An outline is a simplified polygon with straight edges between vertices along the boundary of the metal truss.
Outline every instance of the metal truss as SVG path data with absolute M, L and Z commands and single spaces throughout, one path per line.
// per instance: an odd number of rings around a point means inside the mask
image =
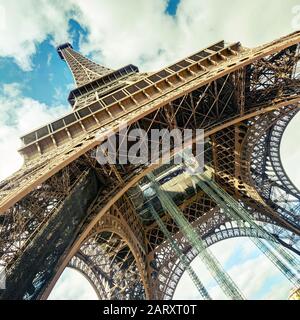
M 178 260 L 176 256 L 171 250 L 166 255 L 166 250 L 162 251 L 158 250 L 157 255 L 157 269 L 159 274 L 165 275 L 165 278 L 160 279 L 156 278 L 155 283 L 155 299 L 172 300 L 176 289 L 182 276 L 187 270 L 183 264 Z M 216 243 L 230 239 L 237 238 L 259 238 L 264 239 L 262 234 L 256 230 L 244 224 L 242 225 L 235 221 L 231 221 L 218 226 L 218 229 L 212 229 L 209 233 L 205 234 L 198 229 L 199 235 L 201 235 L 207 247 L 211 246 Z M 197 250 L 187 245 L 185 250 L 186 256 L 190 264 L 192 263 L 195 258 L 199 255 Z M 300 243 L 300 237 L 298 237 L 296 242 Z
M 132 65 L 116 70 L 110 70 L 94 63 L 77 53 L 68 44 L 58 47 L 59 55 L 69 64 L 78 87 L 72 91 L 69 97 L 73 110 L 63 117 L 22 137 L 23 145 L 20 151 L 25 160 L 23 167 L 0 184 L 0 263 L 9 272 L 11 284 L 18 280 L 25 285 L 15 290 L 11 287 L 11 298 L 46 299 L 63 270 L 69 265 L 79 270 L 93 283 L 99 297 L 103 299 L 136 299 L 171 298 L 185 268 L 180 261 L 155 220 L 144 212 L 145 201 L 141 191 L 146 182 L 145 176 L 152 171 L 161 176 L 161 183 L 171 188 L 174 202 L 207 246 L 227 238 L 242 236 L 264 237 L 257 230 L 229 221 L 214 200 L 187 183 L 183 172 L 173 167 L 150 163 L 135 165 L 99 165 L 94 157 L 97 146 L 113 132 L 121 136 L 119 125 L 127 123 L 128 129 L 143 128 L 149 133 L 151 129 L 205 129 L 205 161 L 212 168 L 214 178 L 220 187 L 243 205 L 256 221 L 264 224 L 268 230 L 282 245 L 299 254 L 299 192 L 286 175 L 281 163 L 279 149 L 284 130 L 297 111 L 300 98 L 300 82 L 295 73 L 299 59 L 300 33 L 296 32 L 266 45 L 253 49 L 244 48 L 238 43 L 226 46 L 222 41 L 154 73 L 142 74 Z M 178 226 L 162 207 L 154 206 L 171 235 L 179 242 L 188 260 L 192 261 L 195 252 L 179 230 Z M 80 208 L 77 218 L 69 218 L 74 206 Z M 54 241 L 49 246 L 45 240 L 48 232 Z M 41 261 L 31 268 L 32 261 Z M 26 266 L 26 277 L 21 266 Z
M 206 289 L 199 278 L 197 274 L 194 270 L 190 265 L 189 261 L 182 250 L 181 250 L 180 246 L 176 241 L 172 239 L 172 235 L 169 232 L 167 228 L 157 212 L 155 211 L 154 207 L 150 204 L 149 206 L 150 212 L 153 216 L 157 222 L 162 232 L 163 232 L 171 246 L 176 253 L 177 256 L 180 261 L 184 266 L 189 275 L 197 289 L 204 300 L 211 300 L 211 298 Z
M 298 274 L 300 270 L 299 267 L 299 263 L 294 256 L 281 247 L 281 244 L 277 242 L 277 239 L 261 226 L 256 223 L 253 218 L 243 206 L 218 186 L 207 174 L 200 175 L 191 177 L 199 187 L 217 202 L 225 214 L 235 221 L 239 222 L 243 221 L 249 224 L 253 228 L 259 230 L 259 233 L 263 234 L 265 239 L 269 239 L 269 246 L 258 238 L 251 238 L 254 243 L 289 280 L 297 286 L 300 282 Z
M 61 58 L 66 61 L 72 73 L 75 82 L 77 86 L 81 86 L 99 78 L 111 72 L 111 70 L 100 65 L 94 62 L 83 56 L 74 50 L 70 43 L 66 43 L 66 44 L 59 46 L 57 50 Z
M 204 263 L 205 265 L 226 295 L 230 298 L 234 300 L 243 300 L 243 296 L 235 284 L 230 277 L 222 267 L 218 261 L 209 250 L 205 248 L 201 238 L 198 237 L 198 235 L 192 226 L 184 216 L 178 208 L 172 199 L 157 183 L 153 174 L 149 174 L 148 177 L 151 182 L 154 189 L 165 211 L 169 212 L 168 213 L 176 223 L 182 231 L 185 237 L 198 252 L 200 258 Z

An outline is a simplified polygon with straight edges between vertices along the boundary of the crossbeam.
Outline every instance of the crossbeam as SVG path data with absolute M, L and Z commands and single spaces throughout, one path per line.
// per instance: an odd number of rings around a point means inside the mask
M 203 284 L 194 270 L 191 266 L 186 256 L 182 251 L 180 247 L 177 243 L 172 237 L 172 236 L 166 227 L 159 215 L 154 208 L 150 202 L 149 207 L 150 211 L 152 215 L 156 221 L 161 230 L 162 231 L 172 247 L 180 261 L 183 265 L 185 269 L 188 273 L 194 284 L 198 290 L 200 294 L 204 300 L 212 300 L 208 292 Z
M 286 277 L 289 280 L 295 285 L 299 285 L 300 281 L 297 275 L 299 272 L 299 263 L 297 263 L 296 258 L 282 248 L 276 238 L 256 223 L 244 207 L 240 205 L 237 201 L 228 194 L 209 178 L 206 173 L 201 175 L 196 174 L 192 176 L 193 181 L 195 181 L 197 185 L 219 205 L 229 217 L 235 221 L 239 222 L 243 221 L 249 223 L 250 226 L 256 229 L 263 235 L 265 239 L 269 239 L 268 245 L 282 258 L 280 260 L 273 251 L 259 238 L 250 238 L 253 242 L 270 260 Z M 297 273 L 294 273 L 290 267 L 295 269 Z M 286 266 L 286 263 L 291 266 Z
M 234 300 L 243 300 L 244 298 L 242 294 L 236 285 L 231 278 L 222 267 L 221 265 L 211 252 L 205 245 L 202 240 L 194 229 L 167 193 L 162 190 L 156 181 L 153 173 L 149 173 L 148 177 L 151 182 L 154 189 L 163 207 L 170 215 L 178 225 L 181 229 L 183 233 L 188 240 L 195 248 L 198 251 L 200 259 L 202 260 L 216 281 L 220 286 L 224 293 L 230 298 Z

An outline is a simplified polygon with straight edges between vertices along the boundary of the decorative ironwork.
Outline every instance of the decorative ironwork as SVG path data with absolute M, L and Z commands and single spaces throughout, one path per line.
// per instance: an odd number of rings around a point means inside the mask
M 73 50 L 68 43 L 57 48 L 60 56 L 69 64 L 77 85 L 68 98 L 74 110 L 65 116 L 22 137 L 23 145 L 20 151 L 25 160 L 23 167 L 10 177 L 0 183 L 0 263 L 9 273 L 7 291 L 0 291 L 0 298 L 46 299 L 65 267 L 76 268 L 90 280 L 100 299 L 171 299 L 180 278 L 186 268 L 153 217 L 144 211 L 147 200 L 143 192 L 147 174 L 154 171 L 165 190 L 169 188 L 172 199 L 190 225 L 194 228 L 206 247 L 227 238 L 245 236 L 265 238 L 260 231 L 239 221 L 233 221 L 226 216 L 216 201 L 189 183 L 186 174 L 179 168 L 157 164 L 131 165 L 99 165 L 93 155 L 101 140 L 105 142 L 112 131 L 120 134 L 119 125 L 126 122 L 129 128 L 144 128 L 148 133 L 152 129 L 205 129 L 205 161 L 213 169 L 213 177 L 218 186 L 242 205 L 257 223 L 263 223 L 268 232 L 287 249 L 299 255 L 300 249 L 299 192 L 286 175 L 280 159 L 280 144 L 285 128 L 297 112 L 300 98 L 300 82 L 296 73 L 299 57 L 300 32 L 296 32 L 271 43 L 252 49 L 243 48 L 239 42 L 227 46 L 220 42 L 152 74 L 142 74 L 132 65 L 113 71 L 94 63 Z M 155 201 L 154 206 L 168 231 L 179 245 L 189 263 L 198 253 L 185 238 L 177 224 Z M 70 214 L 76 207 L 81 209 L 74 217 Z M 53 242 L 51 246 L 47 243 L 47 231 Z M 17 280 L 25 285 L 16 287 Z

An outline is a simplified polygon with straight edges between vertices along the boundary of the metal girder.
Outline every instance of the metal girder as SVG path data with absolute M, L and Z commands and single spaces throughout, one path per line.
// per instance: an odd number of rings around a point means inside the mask
M 161 230 L 164 234 L 171 245 L 181 263 L 183 264 L 185 269 L 188 273 L 194 284 L 205 301 L 206 300 L 211 300 L 211 298 L 209 294 L 196 273 L 192 267 L 190 265 L 189 261 L 185 255 L 185 254 L 181 249 L 179 244 L 172 237 L 172 236 L 157 212 L 155 211 L 154 207 L 150 204 L 149 206 L 150 212 L 153 216 L 157 222 Z
M 92 61 L 75 51 L 70 44 L 64 44 L 66 45 L 58 46 L 57 50 L 61 58 L 66 61 L 72 73 L 75 82 L 77 86 L 81 86 L 92 81 L 101 77 L 113 71 L 100 65 Z
M 98 193 L 99 187 L 94 174 L 90 171 L 86 171 L 78 180 L 73 190 L 69 190 L 69 193 L 64 202 L 60 205 L 59 209 L 48 221 L 44 222 L 41 228 L 30 241 L 23 251 L 15 261 L 10 261 L 10 265 L 6 269 L 7 276 L 6 281 L 6 289 L 0 292 L 0 299 L 36 299 L 43 293 L 48 283 L 54 276 L 61 258 L 76 237 L 86 215 L 86 212 Z
M 86 216 L 80 231 L 61 259 L 54 278 L 46 283 L 43 298 L 47 297 L 57 279 L 69 262 L 90 239 L 105 239 L 105 232 L 109 232 L 111 236 L 106 242 L 105 247 L 114 267 L 122 269 L 121 265 L 127 261 L 140 277 L 134 297 L 155 297 L 152 278 L 150 262 L 157 261 L 163 266 L 173 254 L 169 246 L 164 246 L 164 237 L 158 230 L 157 224 L 142 219 L 136 206 L 140 199 L 133 199 L 130 193 L 148 173 L 155 169 L 160 170 L 159 165 L 116 165 L 100 166 L 92 156 L 100 140 L 105 142 L 110 132 L 118 132 L 120 123 L 127 122 L 129 128 L 144 128 L 148 133 L 153 129 L 204 129 L 208 147 L 205 154 L 207 162 L 212 163 L 217 183 L 236 199 L 242 200 L 256 220 L 268 223 L 280 242 L 296 251 L 297 234 L 299 228 L 297 212 L 298 190 L 292 185 L 282 167 L 279 154 L 281 137 L 288 122 L 295 114 L 300 100 L 300 83 L 295 73 L 299 58 L 300 33 L 295 33 L 254 50 L 242 48 L 239 43 L 225 47 L 222 41 L 155 73 L 149 74 L 138 74 L 134 66 L 124 67 L 118 74 L 95 64 L 74 51 L 69 45 L 60 48 L 61 57 L 67 61 L 81 86 L 72 96 L 76 101 L 73 112 L 21 138 L 24 144 L 21 150 L 26 159 L 24 167 L 0 184 L 0 263 L 7 268 L 13 268 L 27 251 L 48 222 L 53 220 L 67 199 L 81 174 L 91 167 L 103 187 Z M 184 201 L 178 204 L 187 219 L 207 241 L 221 240 L 226 236 L 243 235 L 243 228 L 237 226 L 222 232 L 219 228 L 228 222 L 219 210 L 217 204 L 195 191 L 192 196 L 186 193 Z M 167 267 L 157 294 L 161 297 L 171 297 L 180 273 L 173 279 Z M 162 220 L 175 238 L 181 239 L 180 233 L 173 220 L 162 216 Z M 118 297 L 126 298 L 129 294 L 125 287 L 116 282 L 114 286 Z M 184 242 L 184 249 L 188 256 L 191 249 Z M 296 235 L 285 235 L 282 230 L 293 231 Z M 288 197 L 289 203 L 285 205 L 281 197 Z M 130 281 L 132 272 L 128 271 L 126 281 Z M 107 82 L 112 75 L 117 78 Z
M 202 175 L 194 175 L 192 178 L 195 182 L 207 194 L 214 199 L 214 200 L 222 209 L 225 214 L 231 219 L 238 222 L 239 225 L 243 221 L 249 224 L 253 229 L 258 229 L 258 233 L 262 234 L 264 239 L 269 240 L 269 246 L 268 246 L 258 238 L 251 238 L 256 246 L 268 257 L 271 261 L 293 284 L 298 285 L 300 284 L 300 279 L 298 274 L 300 273 L 299 264 L 294 256 L 281 247 L 281 244 L 264 228 L 256 223 L 248 211 L 238 202 L 217 185 L 206 173 Z M 278 258 L 276 254 L 280 255 Z
M 153 174 L 149 174 L 148 176 L 157 195 L 164 209 L 169 213 L 172 218 L 180 228 L 186 238 L 190 243 L 198 252 L 200 258 L 204 263 L 212 275 L 226 295 L 230 298 L 234 300 L 243 300 L 243 296 L 235 284 L 225 270 L 223 270 L 221 266 L 217 260 L 207 248 L 206 249 L 201 238 L 199 238 L 193 227 L 192 227 L 173 201 L 171 197 L 158 185 Z

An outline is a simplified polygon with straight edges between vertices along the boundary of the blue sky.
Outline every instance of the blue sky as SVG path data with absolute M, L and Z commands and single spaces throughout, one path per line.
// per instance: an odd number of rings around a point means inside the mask
M 9 83 L 14 82 L 22 83 L 22 90 L 23 94 L 41 102 L 51 105 L 54 104 L 65 104 L 68 91 L 73 84 L 72 76 L 66 64 L 62 62 L 58 55 L 57 55 L 54 47 L 51 43 L 51 38 L 49 35 L 45 40 L 38 45 L 36 53 L 32 56 L 32 62 L 33 68 L 29 71 L 24 71 L 16 64 L 12 58 L 1 58 L 0 63 L 0 71 L 1 81 Z M 79 50 L 78 43 L 80 34 L 84 35 L 86 33 L 75 20 L 71 20 L 69 24 L 70 28 L 70 32 L 73 36 L 73 44 L 75 49 Z
M 65 64 L 61 62 L 55 51 L 53 35 L 46 33 L 44 39 L 38 43 L 34 42 L 35 48 L 34 53 L 30 55 L 31 70 L 25 69 L 16 64 L 14 58 L 0 54 L 0 71 L 1 83 L 9 83 L 16 82 L 22 84 L 22 92 L 24 96 L 30 97 L 41 102 L 49 105 L 66 104 L 66 99 L 67 93 L 73 84 L 72 77 Z M 89 27 L 81 24 L 78 18 L 75 14 L 73 18 L 67 20 L 67 26 L 68 40 L 71 39 L 72 45 L 76 50 L 80 50 L 80 42 L 83 44 L 88 41 Z M 161 0 L 165 8 L 164 13 L 169 16 L 174 20 L 178 19 L 176 14 L 181 0 Z M 131 61 L 131 63 L 139 64 L 137 63 L 144 60 L 141 54 L 137 61 Z M 93 58 L 94 50 L 86 54 Z M 215 27 L 212 23 L 210 31 Z M 192 15 L 185 19 L 191 19 Z M 30 4 L 32 1 L 25 0 Z M 213 36 L 211 41 L 216 40 Z M 98 50 L 102 51 L 99 46 Z M 5 7 L 5 3 L 1 6 Z
M 20 144 L 18 137 L 26 132 L 44 124 L 70 110 L 67 100 L 68 93 L 74 85 L 72 77 L 66 65 L 57 55 L 55 47 L 64 42 L 71 42 L 73 47 L 99 63 L 111 68 L 115 68 L 131 63 L 137 65 L 141 71 L 154 71 L 210 44 L 223 39 L 229 41 L 240 41 L 246 46 L 256 46 L 289 33 L 300 27 L 297 14 L 299 7 L 298 0 L 286 0 L 283 8 L 281 0 L 255 0 L 246 2 L 237 0 L 226 1 L 218 0 L 205 1 L 201 0 L 124 0 L 121 7 L 119 0 L 68 0 L 64 1 L 28 0 L 0 0 L 0 179 L 3 179 L 20 167 L 22 160 L 16 151 Z M 285 298 L 291 286 L 276 270 L 253 246 L 248 239 L 234 239 L 215 245 L 212 250 L 228 271 L 250 298 Z M 75 272 L 64 272 L 53 293 L 51 298 L 92 298 L 93 294 L 88 284 Z M 287 171 L 295 183 L 300 185 L 300 171 L 296 170 L 300 155 L 294 144 L 300 137 L 298 128 L 300 120 L 298 116 L 288 129 L 282 148 L 283 159 Z M 186 275 L 181 282 L 176 297 L 184 298 L 179 292 L 189 293 L 185 298 L 198 298 L 197 292 L 193 292 L 193 287 Z M 208 278 L 200 262 L 196 260 L 194 263 L 200 277 Z M 215 297 L 223 297 L 214 284 L 206 280 Z M 248 283 L 254 278 L 257 289 Z M 251 272 L 256 268 L 257 275 Z
M 13 58 L 0 57 L 0 73 L 1 81 L 8 83 L 15 82 L 22 83 L 22 90 L 23 94 L 44 103 L 49 105 L 58 104 L 66 104 L 66 100 L 67 94 L 73 84 L 73 79 L 65 63 L 62 62 L 56 53 L 53 43 L 53 39 L 50 34 L 48 37 L 37 46 L 36 52 L 32 57 L 32 64 L 34 67 L 29 71 L 24 71 L 14 62 Z M 75 50 L 79 50 L 79 44 L 80 38 L 83 42 L 88 33 L 86 28 L 82 27 L 76 20 L 70 18 L 68 27 L 72 40 L 72 44 Z M 169 0 L 165 9 L 167 15 L 175 16 L 179 0 Z
M 181 0 L 169 0 L 167 5 L 166 12 L 171 15 L 175 16 L 176 14 L 177 8 L 180 1 Z

